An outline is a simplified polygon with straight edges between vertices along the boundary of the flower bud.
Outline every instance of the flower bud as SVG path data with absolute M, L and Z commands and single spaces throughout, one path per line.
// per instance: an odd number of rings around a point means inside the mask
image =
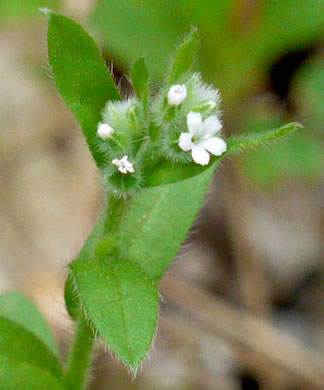
M 187 96 L 187 90 L 185 85 L 184 84 L 182 85 L 175 85 L 171 86 L 168 92 L 168 104 L 177 106 L 181 104 L 185 99 Z
M 98 127 L 97 134 L 101 139 L 105 140 L 111 137 L 114 132 L 114 129 L 110 126 L 109 125 L 104 123 L 100 123 Z

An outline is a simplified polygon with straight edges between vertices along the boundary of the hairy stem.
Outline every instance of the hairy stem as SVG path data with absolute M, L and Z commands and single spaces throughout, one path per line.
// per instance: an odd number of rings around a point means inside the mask
M 94 336 L 85 319 L 81 318 L 77 323 L 77 326 L 73 344 L 70 351 L 65 377 L 65 385 L 68 390 L 81 390 L 85 388 L 86 381 L 86 377 L 89 365 L 91 361 L 92 349 L 94 341 Z
M 127 199 L 122 197 L 120 198 L 116 198 L 110 195 L 110 196 L 108 200 L 108 208 L 107 206 L 105 225 L 104 231 L 106 236 L 111 236 L 115 234 L 118 230 L 118 229 L 122 214 L 127 206 L 127 202 L 128 202 L 130 198 L 128 197 Z

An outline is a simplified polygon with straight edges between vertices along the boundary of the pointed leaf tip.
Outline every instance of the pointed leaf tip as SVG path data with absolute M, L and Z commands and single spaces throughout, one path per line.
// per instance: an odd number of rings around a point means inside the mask
M 181 76 L 182 76 L 190 70 L 194 62 L 198 49 L 200 41 L 199 33 L 197 27 L 192 27 L 190 32 L 184 39 L 182 43 L 177 49 L 176 53 L 174 57 L 173 62 L 171 69 L 171 73 L 169 83 L 170 86 L 178 81 Z
M 272 130 L 261 133 L 254 134 L 248 135 L 234 136 L 227 140 L 227 144 L 228 146 L 226 154 L 228 155 L 234 152 L 243 150 L 249 148 L 253 148 L 258 146 L 263 145 L 271 141 L 278 141 L 281 137 L 286 136 L 292 133 L 296 130 L 303 127 L 300 123 L 296 122 L 292 122 L 277 129 Z
M 68 17 L 50 11 L 49 14 L 46 10 L 45 14 L 50 15 L 48 19 L 48 57 L 51 68 L 57 87 L 65 102 L 71 110 L 80 124 L 92 155 L 99 168 L 104 165 L 105 157 L 100 149 L 97 134 L 97 127 L 102 118 L 102 110 L 109 100 L 120 100 L 119 90 L 116 86 L 97 45 L 87 32 L 83 28 Z

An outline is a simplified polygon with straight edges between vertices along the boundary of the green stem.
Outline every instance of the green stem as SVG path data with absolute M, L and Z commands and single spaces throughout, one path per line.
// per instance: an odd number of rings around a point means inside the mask
M 65 376 L 65 385 L 68 390 L 80 390 L 84 389 L 86 381 L 86 376 L 89 365 L 91 361 L 92 349 L 94 341 L 94 336 L 85 319 L 81 318 L 77 323 L 77 326 L 73 345 L 71 348 L 66 371 Z
M 86 383 L 86 377 L 88 368 L 91 361 L 91 353 L 94 341 L 94 337 L 93 333 L 89 327 L 85 318 L 83 317 L 77 321 L 77 326 L 73 344 L 71 348 L 69 356 L 64 380 L 66 389 L 69 390 L 83 390 Z M 127 206 L 127 199 L 123 198 L 117 198 L 110 196 L 108 200 L 108 206 L 106 216 L 104 223 L 104 233 L 107 237 L 116 235 L 122 214 Z M 89 256 L 88 252 L 92 253 L 95 249 L 97 242 L 88 241 L 88 242 L 81 252 L 85 256 Z
M 105 226 L 104 231 L 106 236 L 111 236 L 115 234 L 118 230 L 119 225 L 121 217 L 124 211 L 127 206 L 127 202 L 129 201 L 129 198 L 125 199 L 126 198 L 116 198 L 110 195 L 108 201 L 108 205 L 106 215 Z

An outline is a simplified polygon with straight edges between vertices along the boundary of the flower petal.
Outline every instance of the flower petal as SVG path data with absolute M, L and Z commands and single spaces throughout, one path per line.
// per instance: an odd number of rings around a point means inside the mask
M 180 148 L 184 151 L 188 151 L 192 149 L 192 144 L 193 146 L 192 139 L 192 134 L 190 133 L 181 133 L 179 138 L 179 142 L 178 144 Z
M 200 113 L 190 111 L 187 115 L 187 126 L 190 133 L 194 135 L 199 136 L 203 133 L 204 128 L 203 127 L 202 121 L 202 117 Z
M 114 164 L 118 169 L 121 173 L 126 174 L 129 172 L 132 173 L 136 172 L 135 171 L 132 163 L 128 161 L 128 157 L 127 155 L 120 159 L 121 160 L 117 159 L 112 160 L 112 164 Z
M 219 156 L 223 154 L 226 151 L 227 147 L 226 142 L 222 139 L 218 137 L 210 137 L 210 138 L 203 140 L 201 143 L 205 149 L 215 156 Z
M 201 143 L 199 144 L 193 144 L 192 149 L 192 157 L 195 162 L 200 165 L 207 165 L 209 162 L 210 158 L 209 154 Z
M 221 122 L 217 117 L 217 116 L 212 115 L 205 119 L 203 123 L 204 130 L 203 134 L 203 138 L 208 138 L 212 136 L 222 128 L 222 126 Z

